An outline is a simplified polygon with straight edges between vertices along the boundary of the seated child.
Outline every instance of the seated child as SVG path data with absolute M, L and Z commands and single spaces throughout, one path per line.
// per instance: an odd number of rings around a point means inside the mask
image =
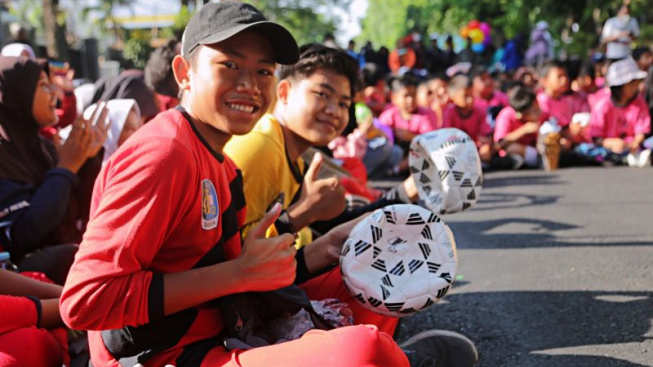
M 590 63 L 585 63 L 580 67 L 578 75 L 576 79 L 573 83 L 572 88 L 579 98 L 585 99 L 591 111 L 599 101 L 606 96 L 609 96 L 609 88 L 600 88 L 596 85 L 595 78 L 595 71 L 594 66 Z
M 494 140 L 498 145 L 501 150 L 517 159 L 521 158 L 526 166 L 531 167 L 537 167 L 539 164 L 539 156 L 536 148 L 537 136 L 541 122 L 541 113 L 535 93 L 529 88 L 522 85 L 518 85 L 509 90 L 508 95 L 510 105 L 502 110 L 498 115 L 494 135 Z
M 418 83 L 414 76 L 407 74 L 391 81 L 391 97 L 393 106 L 382 113 L 379 119 L 385 125 L 392 128 L 395 139 L 395 143 L 404 149 L 404 154 L 407 154 L 411 141 L 416 136 L 436 129 L 441 126 L 434 112 L 430 110 L 417 105 L 416 96 Z M 399 166 L 399 171 L 405 171 L 408 167 L 407 159 L 404 159 Z
M 443 114 L 444 110 L 451 102 L 447 91 L 449 79 L 445 74 L 439 75 L 429 76 L 419 84 L 417 91 L 417 102 L 418 106 L 432 110 L 436 115 L 438 121 L 443 121 Z
M 638 69 L 636 62 L 632 59 L 624 59 L 611 64 L 605 79 L 611 91 L 611 97 L 604 99 L 592 110 L 589 134 L 596 145 L 604 148 L 613 153 L 624 156 L 630 154 L 627 160 L 629 165 L 642 167 L 650 165 L 650 150 L 641 150 L 646 135 L 652 131 L 648 106 L 639 92 L 639 86 L 642 80 L 646 78 L 647 73 Z
M 482 162 L 489 163 L 493 154 L 491 142 L 491 135 L 492 131 L 486 120 L 486 113 L 481 105 L 475 104 L 475 99 L 472 94 L 472 81 L 468 76 L 462 75 L 458 75 L 453 78 L 449 84 L 448 92 L 453 103 L 445 109 L 444 114 L 443 127 L 448 127 L 460 129 L 469 135 L 475 141 Z
M 508 106 L 508 99 L 506 95 L 500 91 L 496 89 L 495 81 L 485 67 L 478 67 L 472 71 L 471 76 L 473 84 L 472 94 L 475 100 L 475 104 L 482 108 L 487 115 L 490 108 L 500 107 L 500 108 Z
M 551 60 L 544 63 L 540 69 L 540 82 L 542 89 L 537 95 L 537 100 L 542 113 L 542 121 L 550 121 L 552 117 L 562 129 L 561 134 L 561 144 L 564 150 L 571 150 L 573 146 L 586 141 L 586 129 L 580 124 L 572 123 L 573 115 L 580 112 L 588 112 L 590 111 L 586 101 L 574 93 L 570 93 L 570 84 L 567 72 L 564 64 L 560 61 L 555 60 Z

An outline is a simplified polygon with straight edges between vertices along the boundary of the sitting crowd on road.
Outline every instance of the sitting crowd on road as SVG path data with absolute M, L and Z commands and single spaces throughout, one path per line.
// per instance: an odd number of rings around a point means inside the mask
M 403 38 L 393 52 L 375 52 L 369 43 L 362 53 L 338 48 L 334 43 L 297 45 L 294 36 L 250 5 L 230 0 L 204 5 L 190 20 L 181 41 L 172 40 L 153 52 L 144 70 L 129 69 L 94 82 L 77 80 L 67 64 L 39 59 L 30 45 L 14 43 L 4 47 L 0 59 L 0 266 L 0 366 L 15 366 L 149 366 L 474 366 L 479 359 L 474 343 L 456 332 L 432 330 L 418 334 L 400 345 L 396 338 L 399 319 L 371 312 L 347 292 L 338 263 L 344 241 L 359 218 L 386 205 L 417 202 L 419 196 L 408 165 L 411 143 L 417 135 L 451 127 L 465 132 L 476 145 L 484 171 L 600 166 L 651 167 L 652 51 L 644 46 L 618 58 L 595 54 L 586 62 L 537 57 L 537 64 L 508 71 L 450 51 L 432 50 L 430 60 L 414 37 Z M 353 323 L 339 318 L 336 327 L 316 327 L 299 338 L 269 341 L 254 335 L 257 319 L 244 325 L 242 318 L 259 311 L 261 301 L 270 302 L 285 312 L 283 301 L 298 294 L 310 300 L 327 301 L 352 318 Z M 391 189 L 374 187 L 375 180 L 394 181 Z M 260 294 L 256 302 L 243 295 Z

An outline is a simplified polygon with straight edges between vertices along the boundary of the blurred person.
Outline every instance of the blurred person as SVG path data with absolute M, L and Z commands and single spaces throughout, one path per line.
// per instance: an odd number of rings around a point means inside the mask
M 647 167 L 651 165 L 650 148 L 644 148 L 645 137 L 651 132 L 651 121 L 649 111 L 645 101 L 639 92 L 639 86 L 646 77 L 646 72 L 640 70 L 636 62 L 629 58 L 612 63 L 608 70 L 606 81 L 611 91 L 610 98 L 605 98 L 592 110 L 589 133 L 595 145 L 606 149 L 610 152 L 627 157 L 627 162 L 630 166 Z
M 100 101 L 107 101 L 115 99 L 131 99 L 135 100 L 139 108 L 141 115 L 141 119 L 144 124 L 156 116 L 160 111 L 159 104 L 154 92 L 146 84 L 143 78 L 135 76 L 123 76 L 112 78 L 105 78 L 98 80 L 95 84 L 95 91 L 92 100 L 93 103 L 97 103 Z
M 145 84 L 154 92 L 161 112 L 177 106 L 179 102 L 179 88 L 174 78 L 172 67 L 172 61 L 176 55 L 180 54 L 179 42 L 175 40 L 169 40 L 166 45 L 160 47 L 153 51 L 149 58 L 144 70 L 144 76 Z
M 475 143 L 478 150 L 482 162 L 488 165 L 493 155 L 492 140 L 492 129 L 487 122 L 485 109 L 480 105 L 475 103 L 475 98 L 473 94 L 473 83 L 470 77 L 463 75 L 459 75 L 451 79 L 448 87 L 448 91 L 452 104 L 445 109 L 443 116 L 443 128 L 456 128 L 465 132 Z
M 606 45 L 606 51 L 605 55 L 608 60 L 615 61 L 629 57 L 631 53 L 631 43 L 636 40 L 640 33 L 639 25 L 636 18 L 630 16 L 630 6 L 624 3 L 617 11 L 614 17 L 610 18 L 605 22 L 601 35 L 601 42 Z
M 417 91 L 417 104 L 421 107 L 429 109 L 435 113 L 438 121 L 443 121 L 443 111 L 451 102 L 447 88 L 448 88 L 449 78 L 443 74 L 429 76 L 419 84 Z
M 540 158 L 536 146 L 538 134 L 542 120 L 541 112 L 536 95 L 530 88 L 522 85 L 517 85 L 508 90 L 509 105 L 500 112 L 497 118 L 495 131 L 493 137 L 498 149 L 509 155 L 515 161 L 514 168 L 519 168 L 523 163 L 528 167 L 539 167 L 540 163 Z
M 525 55 L 525 63 L 529 66 L 539 67 L 544 61 L 551 59 L 554 57 L 552 36 L 548 30 L 549 26 L 546 21 L 538 21 L 534 29 L 530 35 L 530 45 Z
M 80 240 L 83 229 L 79 224 L 85 204 L 82 192 L 94 182 L 79 180 L 78 174 L 86 162 L 98 154 L 107 135 L 106 111 L 97 111 L 97 124 L 91 125 L 92 120 L 80 118 L 74 122 L 69 139 L 61 146 L 40 137 L 37 130 L 57 124 L 55 88 L 48 76 L 48 65 L 23 58 L 0 57 L 0 158 L 0 196 L 4 198 L 0 209 L 2 226 L 0 233 L 0 246 L 5 251 L 9 252 L 21 271 L 41 271 L 58 284 L 63 284 L 77 247 L 73 244 Z

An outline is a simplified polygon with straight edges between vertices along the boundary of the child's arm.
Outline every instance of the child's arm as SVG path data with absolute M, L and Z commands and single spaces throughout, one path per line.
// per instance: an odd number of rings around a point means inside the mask
M 633 140 L 629 146 L 630 151 L 633 153 L 637 153 L 645 139 L 645 135 L 643 134 L 636 134 Z
M 526 135 L 538 133 L 539 129 L 539 124 L 536 122 L 527 122 L 518 128 L 510 132 L 501 140 L 499 142 L 501 149 L 505 149 L 509 145 L 516 142 Z

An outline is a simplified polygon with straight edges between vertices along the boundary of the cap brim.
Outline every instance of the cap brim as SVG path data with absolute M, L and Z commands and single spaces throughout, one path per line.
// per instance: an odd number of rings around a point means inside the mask
M 224 41 L 244 31 L 249 30 L 255 31 L 268 40 L 272 46 L 275 57 L 275 62 L 282 64 L 288 65 L 296 63 L 299 59 L 299 48 L 294 38 L 287 29 L 276 23 L 267 21 L 262 21 L 249 24 L 245 24 L 222 32 L 215 33 L 197 42 L 202 45 L 210 45 Z

